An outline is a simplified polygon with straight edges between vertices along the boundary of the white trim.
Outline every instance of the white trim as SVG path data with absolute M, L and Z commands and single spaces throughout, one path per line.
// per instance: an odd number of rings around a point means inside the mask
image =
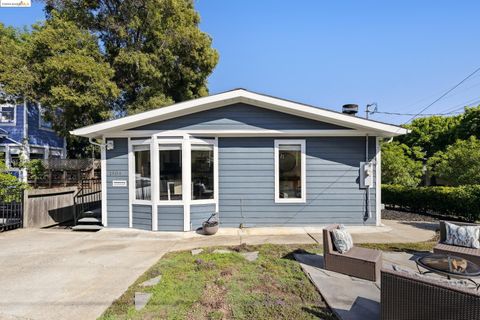
M 217 215 L 219 212 L 219 168 L 218 141 L 218 137 L 215 137 L 214 146 L 214 194 L 215 208 Z M 219 216 L 216 217 L 219 218 Z
M 182 153 L 182 196 L 184 208 L 184 231 L 190 231 L 191 227 L 191 214 L 190 210 L 191 200 L 191 150 L 190 137 L 187 133 L 183 136 Z
M 375 132 L 360 131 L 351 129 L 314 130 L 267 130 L 259 129 L 257 130 L 172 130 L 165 131 L 149 130 L 129 130 L 109 133 L 109 137 L 121 138 L 128 137 L 140 137 L 156 135 L 156 136 L 161 137 L 183 136 L 185 134 L 215 138 L 216 137 L 256 137 L 260 136 L 271 137 L 277 137 L 281 136 L 290 137 L 320 137 L 324 136 L 328 137 L 332 136 L 339 137 L 351 137 L 364 136 L 368 134 L 375 137 Z
M 274 181 L 275 185 L 275 203 L 306 203 L 306 140 L 296 140 L 278 139 L 274 139 L 274 164 L 275 162 L 274 168 L 275 172 L 274 173 L 275 177 Z M 280 145 L 300 145 L 301 149 L 301 198 L 280 198 L 279 195 L 279 149 Z
M 378 122 L 333 111 L 319 108 L 251 92 L 241 89 L 235 90 L 197 99 L 179 103 L 172 105 L 110 121 L 100 123 L 74 130 L 70 133 L 76 135 L 90 137 L 96 137 L 106 132 L 119 131 L 173 118 L 196 112 L 203 111 L 228 105 L 235 103 L 247 103 L 259 107 L 290 114 L 314 120 L 326 122 L 359 130 L 373 131 L 371 135 L 390 137 L 405 134 L 409 131 L 398 126 Z
M 15 104 L 6 103 L 0 105 L 0 112 L 4 106 L 5 107 L 13 107 L 14 111 L 14 115 L 13 122 L 0 122 L 0 126 L 16 126 L 17 124 L 17 105 Z M 1 112 L 0 113 L 1 115 Z
M 381 171 L 381 151 L 380 138 L 376 137 L 376 157 L 375 161 L 376 171 L 376 225 L 379 226 L 381 225 Z
M 187 134 L 183 135 L 182 152 L 182 189 L 183 211 L 183 231 L 190 231 L 191 227 L 190 210 L 190 205 L 192 201 L 192 165 L 191 167 L 192 146 L 190 140 L 190 136 Z
M 135 198 L 135 163 L 133 151 L 133 146 L 130 138 L 128 138 L 128 171 L 129 183 L 128 182 L 129 189 L 129 228 L 133 228 L 133 205 Z
M 104 145 L 102 145 L 101 148 L 101 173 L 102 195 L 102 223 L 104 227 L 108 227 L 107 218 L 108 214 L 107 209 L 107 191 L 108 193 L 107 186 L 107 168 L 106 153 L 106 149 Z M 104 142 L 106 137 L 102 137 Z
M 150 148 L 151 170 L 151 192 L 152 214 L 152 230 L 157 232 L 158 228 L 158 220 L 159 190 L 159 166 L 158 147 L 158 143 L 157 139 L 154 135 L 151 140 Z

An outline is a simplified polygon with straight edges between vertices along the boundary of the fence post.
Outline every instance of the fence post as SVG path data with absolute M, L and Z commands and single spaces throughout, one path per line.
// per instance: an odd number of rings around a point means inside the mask
M 27 214 L 26 214 L 28 207 L 28 194 L 27 190 L 23 190 L 22 195 L 22 200 L 21 198 L 22 206 L 22 228 L 28 227 L 29 225 L 27 219 Z

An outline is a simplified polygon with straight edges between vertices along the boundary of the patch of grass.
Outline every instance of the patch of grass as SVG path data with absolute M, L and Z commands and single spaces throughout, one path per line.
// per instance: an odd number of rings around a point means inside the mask
M 315 245 L 295 246 L 266 244 L 259 246 L 245 246 L 231 247 L 232 253 L 214 255 L 212 247 L 193 257 L 189 251 L 171 253 L 165 256 L 136 281 L 126 292 L 107 309 L 100 319 L 104 320 L 121 319 L 319 319 L 335 319 L 326 306 L 316 289 L 301 269 L 299 264 L 293 260 L 293 251 L 304 250 L 314 253 L 321 252 L 321 248 Z M 134 309 L 134 295 L 135 291 L 151 292 L 153 296 L 147 306 L 141 312 Z M 149 288 L 140 287 L 140 283 L 160 274 L 162 275 L 161 283 Z M 240 253 L 249 251 L 259 251 L 259 258 L 253 262 L 247 261 Z
M 412 253 L 420 251 L 432 251 L 434 246 L 436 245 L 438 241 L 431 240 L 433 241 L 420 242 L 414 243 L 380 243 L 378 244 L 374 243 L 358 244 L 358 246 L 369 248 L 376 249 L 384 251 L 403 252 Z

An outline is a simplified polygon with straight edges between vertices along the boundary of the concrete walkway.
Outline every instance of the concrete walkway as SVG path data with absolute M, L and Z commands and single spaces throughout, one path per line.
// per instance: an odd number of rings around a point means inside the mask
M 303 270 L 315 285 L 331 309 L 340 320 L 380 320 L 380 281 L 373 282 L 330 271 L 323 268 L 323 256 L 314 254 L 294 254 L 295 258 L 300 264 Z M 383 252 L 383 266 L 391 269 L 393 265 L 398 265 L 411 270 L 416 271 L 415 257 L 411 254 L 403 253 Z
M 237 245 L 243 243 L 254 245 L 267 243 L 284 244 L 310 244 L 321 243 L 321 228 L 261 228 L 257 229 L 221 229 L 218 235 L 207 237 L 194 232 L 182 233 L 167 233 L 122 229 L 105 229 L 96 233 L 82 233 L 56 229 L 23 229 L 10 231 L 0 234 L 0 319 L 95 319 L 143 273 L 167 252 L 203 247 Z M 429 240 L 434 234 L 432 225 L 415 225 L 393 221 L 384 221 L 385 227 L 354 227 L 350 228 L 355 240 L 363 242 L 397 242 Z

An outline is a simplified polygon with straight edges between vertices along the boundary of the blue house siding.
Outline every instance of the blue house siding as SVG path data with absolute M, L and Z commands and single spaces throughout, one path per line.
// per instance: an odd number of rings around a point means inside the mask
M 133 204 L 132 207 L 132 227 L 134 228 L 146 230 L 152 230 L 152 206 L 150 205 L 145 205 Z
M 138 127 L 130 130 L 216 130 L 255 130 L 259 129 L 276 130 L 318 130 L 349 129 L 336 125 L 295 116 L 242 103 L 238 103 L 230 105 L 196 113 Z
M 303 204 L 277 204 L 274 200 L 274 138 L 219 138 L 219 200 L 220 222 L 222 226 L 237 227 L 242 223 L 246 226 L 287 226 L 337 223 L 352 224 L 375 224 L 375 184 L 371 189 L 370 198 L 372 217 L 364 222 L 366 211 L 365 189 L 359 189 L 359 163 L 365 160 L 365 137 L 315 137 L 306 139 L 306 169 L 307 201 Z M 370 158 L 375 157 L 375 137 L 369 139 L 370 147 Z
M 216 207 L 215 204 L 201 204 L 203 205 L 196 204 L 192 204 L 190 207 L 191 230 L 195 230 L 201 227 L 202 227 L 202 223 L 208 219 L 215 211 Z
M 20 104 L 15 107 L 17 108 L 16 109 L 15 124 L 0 124 L 0 128 L 6 131 L 8 135 L 8 139 L 9 138 L 21 144 L 23 142 L 24 136 L 24 104 Z M 12 141 L 8 141 L 9 144 L 12 144 Z
M 183 205 L 162 205 L 158 207 L 158 231 L 183 231 L 184 227 L 184 210 Z
M 106 151 L 106 158 L 107 194 L 107 223 L 109 227 L 129 227 L 129 212 L 128 165 L 128 139 L 124 138 L 116 138 L 107 140 L 114 140 L 115 149 Z M 112 184 L 113 180 L 123 180 L 127 181 L 127 187 L 113 187 Z
M 56 148 L 64 148 L 64 139 L 56 134 L 53 130 L 40 127 L 40 118 L 39 120 L 40 114 L 38 106 L 34 104 L 29 104 L 27 109 L 28 119 L 28 136 L 29 144 L 43 146 L 48 146 Z

